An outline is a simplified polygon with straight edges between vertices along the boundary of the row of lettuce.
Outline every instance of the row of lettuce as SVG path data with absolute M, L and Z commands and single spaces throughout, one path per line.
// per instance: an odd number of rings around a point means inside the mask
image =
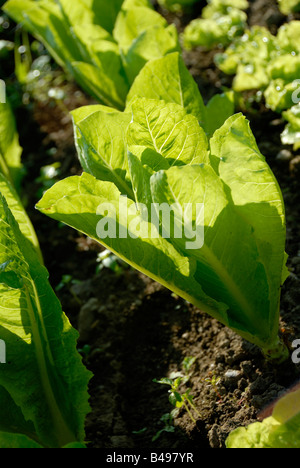
M 194 5 L 201 1 L 199 0 L 158 0 L 158 4 L 162 7 L 170 11 L 179 12 L 186 11 L 190 9 Z M 299 0 L 278 0 L 279 9 L 284 15 L 288 15 L 294 13 L 300 12 L 300 4 Z M 220 6 L 221 9 L 223 5 L 235 8 L 235 7 L 240 8 L 235 0 L 230 3 L 222 0 L 212 0 L 207 3 L 213 3 Z M 213 16 L 211 15 L 209 18 Z
M 257 92 L 257 99 L 264 99 L 267 107 L 280 114 L 286 123 L 282 136 L 282 144 L 293 145 L 296 151 L 300 145 L 300 48 L 299 44 L 300 21 L 292 21 L 283 25 L 275 36 L 264 27 L 254 26 L 249 28 L 247 24 L 247 12 L 249 5 L 248 0 L 211 0 L 202 10 L 201 17 L 194 20 L 186 27 L 181 37 L 177 33 L 175 26 L 169 23 L 157 12 L 152 8 L 149 0 L 122 0 L 111 2 L 108 7 L 101 1 L 91 8 L 88 1 L 83 0 L 77 4 L 76 8 L 66 1 L 55 2 L 24 0 L 12 0 L 5 5 L 4 10 L 18 23 L 22 23 L 27 30 L 41 40 L 59 65 L 74 78 L 87 93 L 106 105 L 123 110 L 128 92 L 136 76 L 147 62 L 173 52 L 201 46 L 207 49 L 219 47 L 226 50 L 215 55 L 215 61 L 220 70 L 229 75 L 234 75 L 233 91 L 238 94 L 247 91 Z M 160 4 L 169 9 L 187 8 L 197 2 L 189 0 L 182 1 L 160 0 Z M 284 14 L 300 11 L 300 2 L 296 0 L 290 1 L 280 0 L 279 7 Z
M 9 0 L 4 7 L 5 12 L 43 42 L 53 57 L 99 104 L 80 108 L 73 112 L 75 143 L 84 174 L 60 181 L 44 194 L 37 207 L 42 213 L 68 225 L 96 240 L 134 267 L 194 304 L 262 349 L 267 358 L 280 362 L 288 357 L 287 349 L 278 339 L 280 287 L 287 277 L 285 246 L 285 220 L 282 194 L 275 178 L 258 148 L 248 123 L 242 114 L 235 114 L 232 92 L 216 95 L 206 106 L 181 57 L 177 30 L 158 14 L 147 0 L 78 1 L 75 5 L 66 0 Z M 7 344 L 9 365 L 2 365 L 0 377 L 0 446 L 62 447 L 85 443 L 84 422 L 89 409 L 87 386 L 91 375 L 83 366 L 76 349 L 77 334 L 61 310 L 61 306 L 50 286 L 35 233 L 18 195 L 22 167 L 13 116 L 7 104 L 1 104 L 1 181 L 0 336 Z M 188 233 L 180 211 L 175 212 L 176 227 L 183 235 L 166 237 L 160 229 L 155 236 L 145 235 L 154 227 L 149 219 L 150 207 L 165 204 L 176 206 L 204 205 L 203 219 L 193 212 L 188 213 Z M 119 232 L 128 232 L 127 236 L 99 236 L 99 225 L 107 222 L 107 205 L 113 206 L 113 216 Z M 186 248 L 193 234 L 204 227 L 204 244 L 201 249 L 193 250 Z M 283 447 L 289 443 L 290 426 L 282 419 L 280 425 Z M 297 416 L 298 410 L 288 417 L 289 424 Z M 8 128 L 13 130 L 7 142 Z M 124 221 L 124 209 L 130 215 Z
M 280 115 L 287 124 L 281 136 L 282 143 L 286 145 L 293 145 L 295 151 L 300 147 L 300 48 L 299 42 L 300 32 L 300 21 L 293 21 L 287 22 L 280 27 L 276 35 L 271 34 L 265 27 L 255 26 L 248 28 L 246 11 L 249 7 L 248 0 L 235 0 L 233 1 L 213 0 L 203 9 L 202 18 L 193 20 L 187 27 L 183 34 L 183 45 L 188 49 L 200 46 L 210 49 L 218 46 L 227 47 L 225 52 L 215 54 L 215 63 L 224 73 L 234 76 L 233 83 L 233 90 L 237 93 L 248 91 L 256 92 L 258 99 L 263 98 L 267 107 Z M 300 2 L 296 1 L 279 2 L 280 11 L 286 15 L 296 12 L 300 12 Z

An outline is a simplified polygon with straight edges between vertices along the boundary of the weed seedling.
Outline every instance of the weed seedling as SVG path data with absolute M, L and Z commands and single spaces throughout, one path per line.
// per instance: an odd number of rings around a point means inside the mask
M 170 378 L 163 378 L 159 380 L 156 379 L 152 380 L 156 383 L 170 386 L 170 389 L 168 390 L 170 403 L 177 409 L 184 407 L 192 421 L 196 424 L 196 421 L 192 413 L 192 410 L 198 416 L 200 417 L 200 414 L 196 408 L 193 401 L 193 397 L 190 393 L 190 389 L 184 392 L 180 391 L 180 387 L 186 384 L 190 378 L 191 373 L 188 373 L 191 367 L 195 360 L 196 359 L 192 357 L 188 357 L 184 359 L 182 364 L 182 368 L 184 372 L 177 372 L 171 373 Z
M 218 386 L 221 380 L 221 378 L 220 377 L 216 377 L 216 375 L 209 372 L 208 376 L 204 379 L 204 383 L 205 381 L 214 391 L 219 399 L 217 403 L 221 403 L 222 401 L 222 397 L 219 392 L 218 390 Z
M 166 425 L 154 435 L 152 439 L 152 442 L 156 441 L 160 436 L 163 432 L 174 432 L 175 430 L 175 428 L 173 424 L 173 420 L 177 413 L 176 411 L 176 414 L 174 413 L 176 409 L 168 413 L 164 414 L 160 419 L 160 421 L 164 423 Z

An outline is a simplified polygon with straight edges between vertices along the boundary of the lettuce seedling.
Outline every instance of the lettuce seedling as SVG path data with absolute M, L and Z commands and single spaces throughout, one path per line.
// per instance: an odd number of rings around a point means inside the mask
M 246 427 L 240 427 L 231 432 L 226 441 L 226 448 L 300 448 L 300 390 L 294 389 L 282 397 L 275 403 L 271 416 L 267 417 L 261 422 L 255 422 Z
M 258 148 L 248 122 L 242 114 L 232 115 L 209 139 L 196 117 L 179 104 L 144 98 L 130 100 L 129 112 L 114 112 L 90 108 L 73 111 L 74 126 L 79 157 L 84 169 L 83 174 L 60 181 L 44 194 L 37 207 L 41 212 L 82 232 L 100 243 L 129 264 L 195 305 L 261 348 L 267 357 L 280 361 L 288 356 L 278 337 L 280 288 L 287 276 L 285 248 L 285 217 L 282 195 L 276 179 Z M 173 207 L 169 214 L 175 228 L 167 231 L 167 218 L 162 217 L 160 208 Z M 181 207 L 193 207 L 183 219 Z M 199 241 L 196 247 L 191 247 L 190 241 Z M 193 209 L 200 205 L 202 210 Z
M 147 61 L 180 49 L 175 25 L 169 25 L 163 17 L 155 11 L 148 0 L 128 0 L 92 1 L 88 0 L 76 1 L 74 5 L 68 0 L 9 0 L 3 7 L 4 11 L 17 22 L 22 24 L 29 32 L 42 41 L 56 62 L 70 74 L 85 91 L 102 103 L 119 109 L 123 109 L 130 86 L 135 77 Z

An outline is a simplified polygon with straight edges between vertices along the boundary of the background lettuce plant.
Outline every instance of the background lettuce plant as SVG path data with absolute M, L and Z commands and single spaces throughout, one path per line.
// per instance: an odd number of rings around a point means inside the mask
M 187 49 L 191 49 L 198 46 L 203 46 L 209 49 L 219 45 L 227 46 L 236 37 L 242 35 L 246 27 L 247 21 L 247 15 L 244 10 L 248 8 L 248 0 L 236 0 L 232 1 L 224 0 L 211 0 L 202 10 L 201 18 L 194 19 L 185 29 L 183 35 L 183 46 Z
M 282 397 L 275 403 L 271 416 L 267 417 L 261 422 L 255 422 L 246 427 L 240 427 L 231 432 L 226 441 L 226 448 L 300 448 L 300 390 L 295 388 Z
M 68 178 L 59 182 L 46 192 L 37 207 L 41 212 L 78 230 L 96 240 L 131 265 L 213 316 L 248 340 L 258 345 L 269 358 L 280 361 L 288 356 L 278 337 L 280 288 L 287 276 L 285 248 L 285 217 L 282 196 L 274 176 L 260 152 L 244 115 L 238 114 L 229 117 L 210 137 L 199 124 L 199 92 L 177 76 L 176 82 L 181 86 L 181 104 L 164 100 L 135 97 L 133 91 L 124 113 L 97 106 L 81 108 L 73 112 L 74 129 L 78 154 L 84 170 L 83 175 Z M 159 229 L 156 236 L 143 236 L 138 232 L 149 232 L 151 221 L 139 208 L 139 203 L 147 207 L 165 203 L 170 206 L 176 202 L 182 207 L 186 203 L 204 203 L 204 227 L 195 213 L 189 215 L 193 227 L 204 228 L 204 246 L 195 250 L 186 249 L 187 236 L 165 238 Z M 125 236 L 103 236 L 99 238 L 97 227 L 100 223 L 107 222 L 115 214 L 118 232 L 127 232 Z M 160 79 L 157 86 L 149 87 L 149 93 L 159 97 Z M 175 209 L 174 216 L 176 227 L 182 229 L 180 214 Z M 114 208 L 114 214 L 108 213 L 104 206 L 108 201 Z M 137 219 L 141 231 L 133 227 Z M 124 212 L 128 212 L 128 218 L 124 220 Z M 161 92 L 165 96 L 164 83 Z M 169 78 L 175 79 L 174 71 Z
M 79 0 L 73 3 L 67 0 L 10 0 L 2 7 L 6 13 L 42 42 L 59 65 L 72 75 L 83 89 L 102 103 L 123 110 L 128 91 L 135 77 L 143 66 L 148 60 L 161 57 L 170 52 L 179 51 L 178 35 L 174 25 L 169 25 L 163 17 L 155 11 L 148 0 L 115 0 L 105 1 Z
M 16 127 L 15 119 L 9 102 L 0 104 L 0 191 L 5 198 L 17 221 L 21 230 L 25 236 L 31 243 L 42 263 L 42 254 L 40 250 L 39 243 L 33 226 L 23 206 L 21 199 L 21 182 L 24 174 L 24 170 L 21 161 L 22 148 L 19 143 L 19 136 Z

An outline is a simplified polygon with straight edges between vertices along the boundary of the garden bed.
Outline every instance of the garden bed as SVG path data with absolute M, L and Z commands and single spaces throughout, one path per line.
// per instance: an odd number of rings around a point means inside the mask
M 90 448 L 158 448 L 179 449 L 224 448 L 227 435 L 235 428 L 255 421 L 263 410 L 299 379 L 300 368 L 290 360 L 280 366 L 271 365 L 262 358 L 259 350 L 207 315 L 133 269 L 121 265 L 117 273 L 108 267 L 97 271 L 97 256 L 102 247 L 68 227 L 62 226 L 34 210 L 42 185 L 38 180 L 41 165 L 61 163 L 59 178 L 81 173 L 81 169 L 75 151 L 71 121 L 62 108 L 37 102 L 32 110 L 21 110 L 17 116 L 24 161 L 27 172 L 23 187 L 27 197 L 27 209 L 38 235 L 52 285 L 61 301 L 64 310 L 80 334 L 78 346 L 83 355 L 84 363 L 94 374 L 89 386 L 91 410 L 86 422 L 87 441 Z M 300 157 L 288 147 L 283 147 L 279 138 L 284 125 L 277 115 L 260 105 L 247 115 L 259 147 L 275 174 L 282 190 L 286 206 L 288 263 L 291 273 L 282 290 L 281 313 L 282 334 L 289 345 L 300 336 L 300 194 L 299 189 Z M 195 357 L 188 383 L 198 414 L 196 424 L 182 408 L 170 428 L 161 418 L 172 410 L 168 397 L 168 388 L 152 381 L 180 370 L 185 357 Z M 184 58 L 206 101 L 224 86 L 230 86 L 230 79 L 221 73 L 213 63 L 213 53 L 199 49 L 184 54 Z M 273 2 L 253 1 L 249 13 L 249 23 L 267 26 L 273 33 L 284 19 Z M 92 101 L 74 86 L 64 104 L 71 110 Z M 168 14 L 166 18 L 180 29 L 191 19 Z

